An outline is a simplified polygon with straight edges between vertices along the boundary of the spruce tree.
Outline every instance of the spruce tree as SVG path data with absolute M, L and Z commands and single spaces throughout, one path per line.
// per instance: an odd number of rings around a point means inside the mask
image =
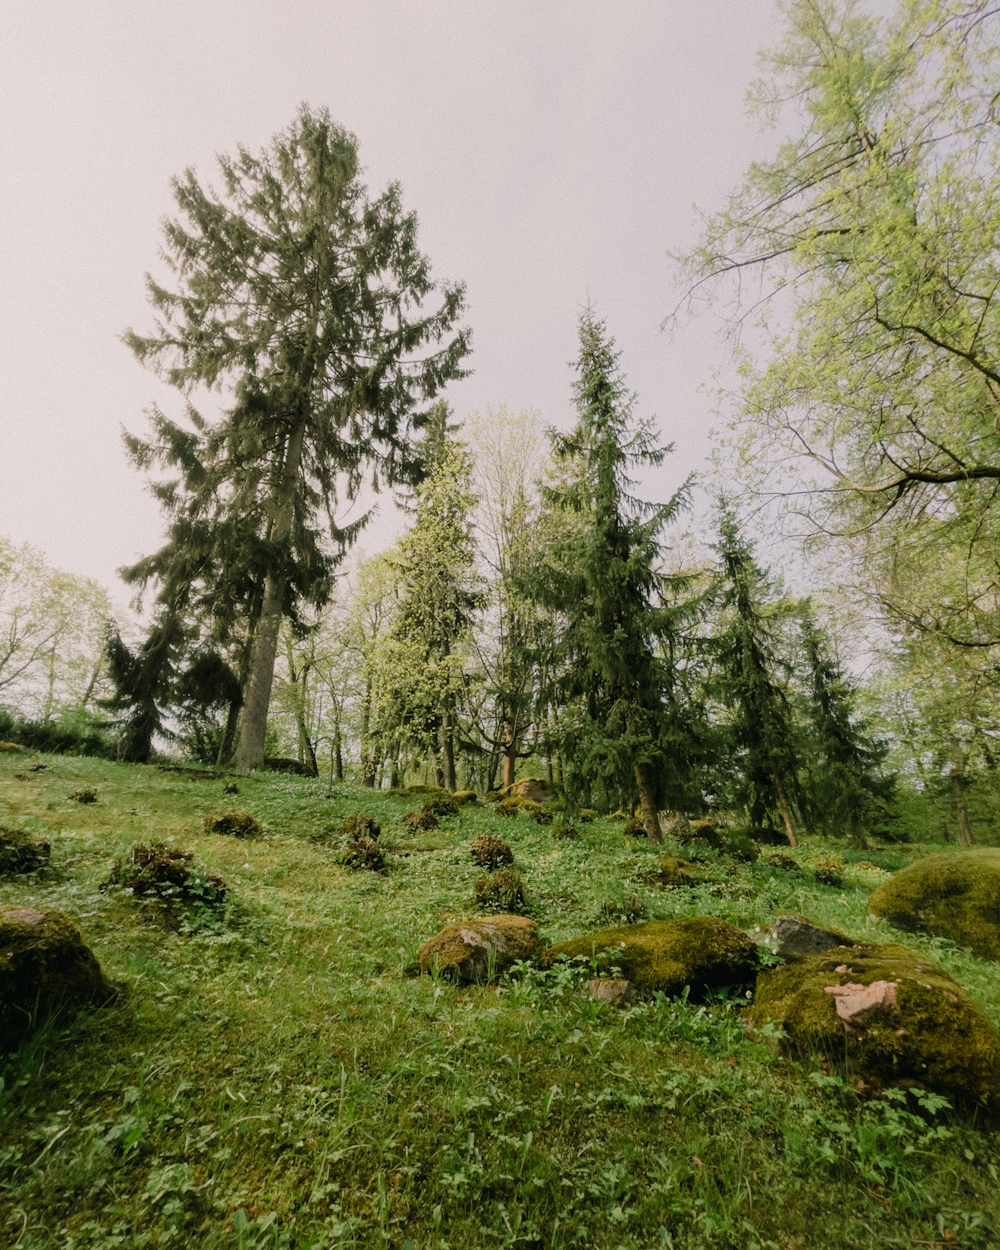
M 790 844 L 796 847 L 795 816 L 801 817 L 803 802 L 798 776 L 800 763 L 799 736 L 791 706 L 779 678 L 780 663 L 776 653 L 775 620 L 765 612 L 764 602 L 773 595 L 766 576 L 756 563 L 751 542 L 744 536 L 733 513 L 724 508 L 720 522 L 720 537 L 716 548 L 721 558 L 721 603 L 724 626 L 714 643 L 717 663 L 716 693 L 732 712 L 729 730 L 739 769 L 738 800 L 747 806 L 753 825 L 764 825 L 773 812 L 779 814 Z
M 813 783 L 812 805 L 830 833 L 839 834 L 846 832 L 856 847 L 866 847 L 866 832 L 881 815 L 894 790 L 894 777 L 884 775 L 880 770 L 888 752 L 888 744 L 870 737 L 854 716 L 855 692 L 840 666 L 830 654 L 828 643 L 806 604 L 802 619 L 802 641 L 809 678 L 809 709 L 817 761 Z
M 360 180 L 356 140 L 325 113 L 303 107 L 294 123 L 257 156 L 242 148 L 235 158 L 221 157 L 222 193 L 204 189 L 191 169 L 173 184 L 181 218 L 165 222 L 164 257 L 174 272 L 173 289 L 148 279 L 151 303 L 161 318 L 152 335 L 124 335 L 136 356 L 185 393 L 199 386 L 226 390 L 234 404 L 216 424 L 196 426 L 206 476 L 205 505 L 217 523 L 231 522 L 233 546 L 256 548 L 264 567 L 255 619 L 249 623 L 250 652 L 236 761 L 242 767 L 260 767 L 280 628 L 295 576 L 318 553 L 317 532 L 325 522 L 335 551 L 347 547 L 366 518 L 343 530 L 332 520 L 340 502 L 354 500 L 366 478 L 376 487 L 418 481 L 422 466 L 410 442 L 410 430 L 423 421 L 418 407 L 461 371 L 469 334 L 452 329 L 463 308 L 463 287 L 445 286 L 438 307 L 423 308 L 434 289 L 427 260 L 416 247 L 416 216 L 403 211 L 398 184 L 372 199 Z M 138 448 L 151 464 L 157 452 Z
M 607 327 L 588 310 L 581 315 L 574 392 L 579 420 L 569 435 L 551 434 L 560 480 L 546 490 L 548 503 L 568 520 L 531 585 L 542 604 L 558 612 L 561 623 L 552 658 L 555 685 L 550 698 L 567 706 L 561 734 L 567 785 L 578 793 L 593 784 L 638 796 L 648 840 L 661 841 L 657 809 L 687 781 L 686 737 L 670 653 L 686 610 L 667 601 L 682 587 L 683 579 L 666 577 L 661 569 L 661 533 L 688 503 L 688 482 L 662 506 L 643 502 L 634 497 L 631 473 L 642 467 L 658 467 L 671 448 L 659 446 L 652 420 L 637 420 L 633 414 L 635 397 L 628 392 Z

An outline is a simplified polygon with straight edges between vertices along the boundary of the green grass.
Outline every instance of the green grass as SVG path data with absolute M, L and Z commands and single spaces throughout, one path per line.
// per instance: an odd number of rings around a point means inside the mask
M 866 894 L 884 877 L 877 851 L 864 856 L 875 868 L 847 864 L 843 888 L 817 886 L 807 865 L 832 848 L 810 842 L 799 856 L 803 873 L 728 863 L 706 853 L 707 880 L 696 888 L 662 891 L 648 882 L 658 851 L 624 839 L 620 820 L 581 825 L 579 841 L 557 840 L 549 827 L 471 807 L 430 834 L 404 834 L 405 800 L 343 786 L 331 800 L 319 781 L 271 776 L 238 777 L 239 797 L 224 796 L 223 784 L 91 759 L 45 757 L 49 770 L 18 782 L 28 757 L 0 757 L 0 822 L 33 828 L 53 841 L 52 866 L 39 875 L 0 882 L 0 902 L 61 908 L 77 920 L 110 975 L 131 987 L 118 1005 L 46 1026 L 3 1067 L 0 1095 L 0 1248 L 23 1250 L 196 1245 L 202 1247 L 424 1247 L 776 1248 L 947 1246 L 946 1228 L 964 1250 L 1000 1245 L 1000 1152 L 995 1139 L 953 1115 L 887 1100 L 858 1104 L 831 1078 L 776 1056 L 768 1045 L 744 1037 L 739 1001 L 698 1005 L 662 999 L 621 1014 L 584 996 L 567 969 L 533 970 L 496 988 L 466 988 L 408 975 L 417 948 L 449 920 L 475 912 L 470 838 L 489 830 L 510 841 L 530 892 L 529 907 L 553 942 L 605 926 L 616 907 L 641 905 L 647 918 L 714 913 L 750 930 L 787 907 L 871 941 L 899 936 L 865 913 Z M 97 891 L 113 860 L 135 842 L 159 840 L 194 851 L 198 865 L 224 874 L 232 902 L 222 921 L 205 913 L 179 931 L 164 924 L 157 906 Z M 350 871 L 334 863 L 340 821 L 359 810 L 375 814 L 392 854 L 385 874 Z M 942 962 L 1000 1025 L 1000 969 L 937 940 L 908 937 L 903 941 Z M 255 813 L 266 836 L 246 841 L 204 834 L 203 816 L 226 806 Z M 89 786 L 99 802 L 82 806 L 66 796 Z

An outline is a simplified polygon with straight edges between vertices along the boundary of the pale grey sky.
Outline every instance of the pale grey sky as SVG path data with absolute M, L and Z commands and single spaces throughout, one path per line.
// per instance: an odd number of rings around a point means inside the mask
M 630 384 L 678 449 L 649 490 L 663 497 L 706 455 L 712 403 L 707 382 L 726 354 L 710 316 L 667 338 L 658 328 L 672 301 L 667 250 L 695 237 L 694 204 L 715 208 L 753 156 L 773 150 L 775 140 L 746 121 L 742 104 L 758 51 L 778 35 L 778 14 L 771 0 L 293 0 L 4 0 L 0 13 L 0 534 L 41 547 L 56 566 L 113 584 L 116 567 L 159 545 L 160 513 L 122 454 L 118 429 L 144 430 L 143 409 L 153 402 L 179 416 L 183 399 L 138 366 L 118 337 L 126 326 L 149 327 L 143 273 L 156 266 L 160 219 L 171 212 L 170 178 L 192 164 L 205 182 L 215 180 L 214 153 L 258 147 L 292 120 L 301 101 L 324 106 L 356 135 L 372 189 L 398 179 L 437 276 L 467 282 L 474 374 L 447 392 L 458 418 L 489 403 L 537 407 L 548 423 L 568 424 L 577 312 L 590 300 L 616 337 Z M 381 544 L 377 526 L 362 539 L 370 551 Z

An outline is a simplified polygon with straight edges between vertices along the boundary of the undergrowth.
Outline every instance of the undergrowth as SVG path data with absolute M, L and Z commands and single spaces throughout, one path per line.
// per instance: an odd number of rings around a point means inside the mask
M 447 922 L 473 914 L 478 867 L 469 850 L 478 835 L 503 836 L 530 886 L 531 913 L 552 943 L 607 925 L 607 917 L 716 914 L 750 931 L 781 909 L 799 912 L 869 941 L 899 937 L 865 912 L 867 895 L 908 850 L 854 854 L 810 840 L 793 854 L 797 871 L 698 849 L 704 879 L 694 886 L 663 890 L 655 884 L 660 849 L 598 817 L 568 840 L 553 827 L 474 804 L 442 815 L 435 831 L 403 825 L 410 797 L 339 786 L 331 800 L 318 780 L 272 775 L 235 777 L 264 834 L 247 840 L 206 833 L 204 817 L 224 806 L 223 781 L 86 758 L 50 757 L 47 770 L 16 781 L 25 757 L 0 760 L 1 822 L 52 844 L 45 872 L 0 881 L 0 902 L 63 909 L 77 920 L 109 974 L 129 988 L 114 1006 L 47 1023 L 0 1064 L 0 1245 L 21 1250 L 105 1250 L 149 1246 L 467 1250 L 472 1247 L 720 1248 L 774 1250 L 940 1245 L 982 1250 L 999 1245 L 998 1143 L 933 1096 L 900 1093 L 866 1103 L 815 1064 L 793 1062 L 742 1030 L 743 996 L 722 992 L 701 1006 L 662 996 L 619 1012 L 584 993 L 588 961 L 542 969 L 522 963 L 495 989 L 410 976 L 417 948 Z M 163 924 L 161 904 L 97 887 L 136 843 L 182 846 L 227 883 L 226 906 L 179 926 Z M 939 940 L 907 935 L 904 942 L 943 964 L 1000 1024 L 1000 969 Z M 383 871 L 355 872 L 330 853 L 345 818 L 361 809 L 382 827 Z M 822 885 L 815 874 L 830 853 L 841 854 L 840 886 Z M 65 796 L 86 786 L 101 801 L 81 806 Z

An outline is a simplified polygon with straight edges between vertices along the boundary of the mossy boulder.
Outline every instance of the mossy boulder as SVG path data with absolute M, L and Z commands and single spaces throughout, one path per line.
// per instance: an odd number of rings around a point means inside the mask
M 116 987 L 105 975 L 92 951 L 87 947 L 78 928 L 65 913 L 54 910 L 43 912 L 32 907 L 0 907 L 0 1050 L 13 1048 L 34 1022 L 39 1022 L 53 1011 L 106 1002 L 117 994 Z
M 252 813 L 246 811 L 228 810 L 226 811 L 213 811 L 204 817 L 204 828 L 206 833 L 240 838 L 260 835 L 262 831 L 260 823 Z
M 1000 1110 L 1000 1038 L 986 1017 L 965 991 L 939 967 L 903 947 L 892 944 L 859 944 L 835 949 L 761 973 L 747 1018 L 753 1027 L 769 1022 L 783 1029 L 782 1048 L 819 1058 L 828 1065 L 841 1068 L 857 1087 L 874 1092 L 888 1086 L 925 1088 L 942 1094 L 959 1106 L 981 1105 L 993 1118 Z
M 667 888 L 672 888 L 697 884 L 703 878 L 703 872 L 699 865 L 690 860 L 673 856 L 664 855 L 659 858 L 659 873 L 658 882 Z
M 744 932 L 715 917 L 690 917 L 608 929 L 588 934 L 554 946 L 545 953 L 544 963 L 548 966 L 559 957 L 594 959 L 602 973 L 613 966 L 646 997 L 660 991 L 668 995 L 678 995 L 688 986 L 693 997 L 701 997 L 709 989 L 753 982 L 755 944 Z
M 463 983 L 484 982 L 495 980 L 518 960 L 527 960 L 540 953 L 544 946 L 534 921 L 515 915 L 496 915 L 486 919 L 463 920 L 449 925 L 420 948 L 417 957 L 422 973 L 429 973 L 436 967 L 438 972 Z
M 26 749 L 22 746 L 15 743 L 3 741 L 4 742 L 0 742 L 0 753 L 21 753 Z
M 1000 962 L 1000 848 L 985 848 L 962 852 L 928 855 L 896 873 L 873 892 L 869 900 L 869 911 L 900 929 L 925 932 L 950 939 L 982 958 Z
M 477 803 L 477 795 L 475 791 L 470 790 L 455 791 L 452 796 L 457 803 L 461 805 L 473 805 Z

